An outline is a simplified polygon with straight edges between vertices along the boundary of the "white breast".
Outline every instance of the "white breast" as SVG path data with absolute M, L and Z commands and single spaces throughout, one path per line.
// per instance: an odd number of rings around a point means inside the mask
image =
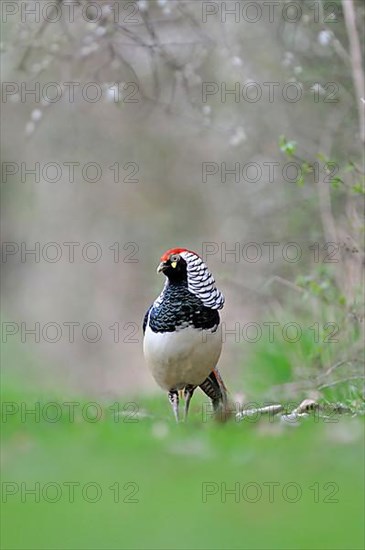
M 181 389 L 189 384 L 198 385 L 203 382 L 216 366 L 220 356 L 222 345 L 220 326 L 216 332 L 195 329 L 190 327 L 173 332 L 155 333 L 147 326 L 144 338 L 143 349 L 146 361 L 156 382 L 164 389 Z

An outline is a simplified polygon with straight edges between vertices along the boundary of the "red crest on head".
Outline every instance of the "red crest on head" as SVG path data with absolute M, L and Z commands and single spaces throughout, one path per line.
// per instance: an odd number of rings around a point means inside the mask
M 198 254 L 188 249 L 184 248 L 174 248 L 167 250 L 161 257 L 161 262 L 164 262 L 168 260 L 171 255 L 175 254 L 179 254 L 183 252 L 189 252 L 196 255 L 196 256 L 200 257 Z

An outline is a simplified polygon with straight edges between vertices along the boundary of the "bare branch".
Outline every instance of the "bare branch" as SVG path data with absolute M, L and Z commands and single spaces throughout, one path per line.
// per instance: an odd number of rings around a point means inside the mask
M 353 0 L 343 0 L 342 3 L 347 31 L 349 40 L 351 57 L 352 73 L 357 99 L 357 103 L 359 115 L 360 138 L 363 144 L 365 141 L 365 129 L 364 106 L 365 93 L 364 88 L 364 74 L 362 68 L 362 60 L 360 42 L 356 25 L 356 15 Z

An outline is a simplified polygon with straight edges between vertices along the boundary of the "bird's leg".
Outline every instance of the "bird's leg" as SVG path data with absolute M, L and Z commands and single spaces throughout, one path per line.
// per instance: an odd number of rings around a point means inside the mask
M 179 400 L 178 391 L 176 390 L 170 390 L 168 393 L 168 397 L 173 409 L 174 415 L 177 423 L 178 421 L 179 423 Z
M 186 421 L 188 416 L 190 401 L 196 388 L 196 386 L 191 385 L 187 385 L 184 390 L 185 407 L 184 408 L 184 421 Z

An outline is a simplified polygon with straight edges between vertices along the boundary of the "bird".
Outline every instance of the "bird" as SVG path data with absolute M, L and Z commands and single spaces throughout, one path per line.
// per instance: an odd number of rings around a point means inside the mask
M 228 395 L 226 387 L 216 366 L 222 350 L 222 342 L 219 310 L 223 308 L 225 301 L 224 295 L 217 289 L 214 278 L 201 258 L 197 253 L 185 248 L 171 248 L 164 253 L 157 268 L 157 273 L 163 273 L 166 278 L 162 291 L 145 313 L 143 324 L 143 351 L 145 359 L 154 379 L 161 388 L 168 392 L 168 396 L 176 421 L 180 421 L 179 408 L 179 393 L 183 394 L 185 402 L 184 411 L 184 421 L 188 416 L 190 402 L 195 390 L 198 386 L 211 400 L 215 417 L 222 420 L 226 419 L 228 408 Z

